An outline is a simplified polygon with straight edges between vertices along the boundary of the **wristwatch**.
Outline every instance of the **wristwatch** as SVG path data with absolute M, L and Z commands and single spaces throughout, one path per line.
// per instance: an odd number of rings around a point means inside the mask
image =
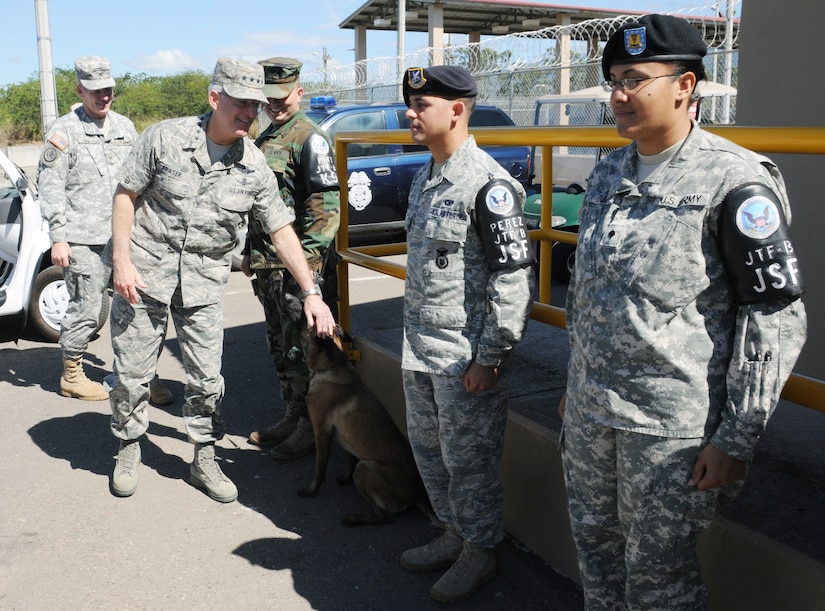
M 316 283 L 311 289 L 302 291 L 300 292 L 299 297 L 303 302 L 306 298 L 311 295 L 317 295 L 322 296 L 322 292 L 320 286 Z

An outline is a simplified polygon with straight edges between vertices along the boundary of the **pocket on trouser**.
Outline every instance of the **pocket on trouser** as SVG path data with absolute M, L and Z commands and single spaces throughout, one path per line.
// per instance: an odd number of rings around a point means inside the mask
M 629 527 L 625 557 L 627 569 L 627 606 L 642 608 L 703 608 L 706 594 L 701 577 L 696 549 L 699 535 L 710 526 L 716 510 L 718 490 L 699 491 L 687 485 L 700 445 L 697 439 L 671 439 L 662 441 L 666 448 L 677 447 L 662 452 L 653 470 L 651 485 L 645 494 L 642 488 L 635 505 L 635 514 L 628 517 Z

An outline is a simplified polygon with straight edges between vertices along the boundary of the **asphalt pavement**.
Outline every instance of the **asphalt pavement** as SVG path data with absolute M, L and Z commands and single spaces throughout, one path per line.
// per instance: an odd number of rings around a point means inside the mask
M 115 498 L 108 489 L 118 443 L 109 431 L 109 402 L 84 402 L 59 396 L 60 348 L 31 337 L 15 338 L 14 330 L 0 327 L 0 428 L 2 508 L 0 515 L 0 609 L 55 609 L 224 609 L 421 610 L 445 608 L 427 595 L 438 574 L 413 574 L 403 570 L 396 559 L 404 549 L 433 539 L 439 533 L 415 510 L 398 515 L 392 525 L 348 528 L 338 522 L 345 513 L 368 511 L 368 506 L 353 487 L 336 485 L 333 476 L 344 468 L 343 452 L 334 450 L 328 480 L 316 498 L 301 498 L 295 493 L 312 479 L 313 456 L 281 464 L 245 441 L 250 430 L 276 422 L 283 412 L 263 332 L 261 309 L 240 271 L 232 273 L 225 301 L 224 414 L 229 434 L 217 445 L 222 467 L 239 487 L 239 500 L 224 506 L 187 483 L 192 451 L 179 418 L 185 380 L 174 332 L 171 328 L 157 371 L 176 395 L 173 405 L 150 409 L 150 432 L 141 440 L 143 456 L 138 489 L 131 498 Z M 470 601 L 457 607 L 477 610 L 520 609 L 572 610 L 583 607 L 579 588 L 517 542 L 508 539 L 498 548 L 499 575 Z M 372 272 L 354 270 L 352 281 L 354 303 L 353 322 L 386 341 L 397 336 L 399 281 L 377 279 Z M 100 382 L 110 370 L 112 357 L 108 323 L 90 346 L 86 370 L 89 377 Z
M 333 476 L 344 468 L 343 452 L 334 450 L 328 480 L 315 499 L 295 494 L 312 479 L 313 456 L 281 464 L 245 441 L 250 430 L 276 422 L 283 412 L 273 366 L 267 352 L 260 307 L 242 273 L 232 273 L 225 300 L 224 414 L 229 434 L 217 445 L 223 469 L 240 488 L 239 501 L 222 506 L 187 483 L 192 451 L 179 418 L 185 379 L 173 328 L 170 332 L 157 370 L 177 397 L 171 406 L 150 409 L 151 425 L 142 443 L 143 457 L 138 490 L 132 498 L 115 498 L 108 489 L 118 443 L 109 432 L 109 402 L 84 402 L 60 397 L 58 386 L 61 364 L 60 348 L 31 337 L 15 338 L 14 330 L 0 326 L 0 428 L 2 507 L 0 514 L 0 609 L 169 609 L 235 608 L 416 611 L 445 608 L 427 595 L 438 574 L 411 574 L 400 568 L 396 559 L 403 550 L 434 538 L 439 533 L 416 511 L 403 512 L 392 525 L 348 528 L 338 523 L 345 513 L 368 511 L 368 505 L 351 486 L 337 486 Z M 746 483 L 738 498 L 721 512 L 723 516 L 825 564 L 825 443 L 825 415 L 782 401 L 759 445 Z M 477 610 L 529 609 L 569 610 L 582 608 L 581 590 L 516 541 L 508 539 L 497 549 L 501 566 L 497 578 L 460 607 Z M 556 406 L 565 386 L 566 333 L 532 321 L 517 351 L 511 387 L 511 409 L 551 429 L 559 426 Z M 395 351 L 400 348 L 402 282 L 354 266 L 351 270 L 352 333 Z M 90 347 L 86 374 L 99 381 L 110 371 L 112 358 L 108 323 Z M 564 287 L 554 287 L 553 302 L 563 302 Z

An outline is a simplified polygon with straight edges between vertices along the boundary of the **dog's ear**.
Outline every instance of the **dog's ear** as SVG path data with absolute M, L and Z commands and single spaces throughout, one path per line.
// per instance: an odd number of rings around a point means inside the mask
M 288 316 L 294 321 L 300 321 L 303 316 L 303 305 L 300 299 L 296 296 L 288 292 L 284 292 L 284 299 Z

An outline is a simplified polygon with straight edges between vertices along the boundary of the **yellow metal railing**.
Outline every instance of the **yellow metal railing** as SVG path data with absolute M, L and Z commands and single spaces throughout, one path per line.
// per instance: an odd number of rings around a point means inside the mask
M 558 146 L 591 147 L 619 147 L 629 142 L 616 134 L 615 126 L 601 127 L 559 127 L 483 128 L 471 130 L 479 145 L 526 145 L 539 147 L 543 155 L 541 184 L 548 188 L 552 185 L 552 148 Z M 339 271 L 340 321 L 345 330 L 350 328 L 348 264 L 355 264 L 401 279 L 405 277 L 405 266 L 383 260 L 382 256 L 406 253 L 406 243 L 354 248 L 349 246 L 348 221 L 348 184 L 344 178 L 341 182 L 341 224 L 337 243 L 342 260 Z M 751 150 L 767 153 L 809 154 L 825 154 L 825 127 L 809 128 L 706 126 L 706 130 L 715 133 Z M 551 229 L 552 207 L 551 197 L 542 203 L 540 229 L 530 231 L 530 237 L 540 243 L 539 293 L 531 315 L 533 319 L 562 328 L 566 326 L 564 309 L 550 305 L 551 288 L 550 273 L 552 241 L 576 243 L 577 234 Z M 407 144 L 411 142 L 409 132 L 402 130 L 380 130 L 376 131 L 340 132 L 335 135 L 336 163 L 339 177 L 348 177 L 346 144 Z M 782 398 L 825 413 L 825 381 L 793 374 L 783 390 Z

